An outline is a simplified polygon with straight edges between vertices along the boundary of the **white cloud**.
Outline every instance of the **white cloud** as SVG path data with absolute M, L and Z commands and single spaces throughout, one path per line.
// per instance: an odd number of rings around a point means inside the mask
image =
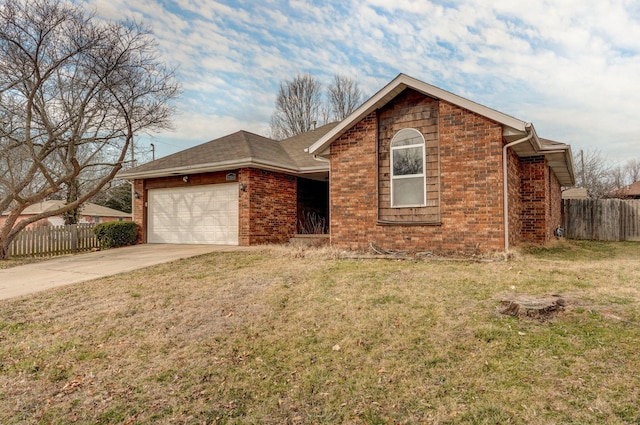
M 364 91 L 371 96 L 400 71 L 533 123 L 541 135 L 585 148 L 594 145 L 609 150 L 609 157 L 640 157 L 640 121 L 635 117 L 640 96 L 640 5 L 632 0 L 566 0 L 562 2 L 547 0 L 496 1 L 472 0 L 449 2 L 418 0 L 339 0 L 325 2 L 305 0 L 225 3 L 206 0 L 140 1 L 111 0 L 77 0 L 97 9 L 99 15 L 111 19 L 133 17 L 151 24 L 166 60 L 179 65 L 179 76 L 185 89 L 177 131 L 165 137 L 197 143 L 239 128 L 266 132 L 278 82 L 301 72 L 310 72 L 326 83 L 335 72 L 357 76 Z

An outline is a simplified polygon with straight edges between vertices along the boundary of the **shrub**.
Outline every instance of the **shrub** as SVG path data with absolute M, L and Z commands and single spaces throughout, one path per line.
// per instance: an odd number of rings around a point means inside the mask
M 115 221 L 111 222 L 107 222 L 96 225 L 93 230 L 97 237 L 102 249 L 112 248 L 136 244 L 135 243 L 137 238 L 138 228 L 136 223 L 129 221 Z

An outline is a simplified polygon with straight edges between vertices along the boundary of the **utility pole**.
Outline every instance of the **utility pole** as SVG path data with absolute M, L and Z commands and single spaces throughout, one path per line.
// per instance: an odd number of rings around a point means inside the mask
M 134 147 L 134 143 L 132 139 L 131 144 L 131 167 L 132 169 L 135 165 Z
M 581 162 L 581 171 L 582 187 L 586 187 L 585 176 L 584 155 L 584 153 L 582 149 L 580 150 Z

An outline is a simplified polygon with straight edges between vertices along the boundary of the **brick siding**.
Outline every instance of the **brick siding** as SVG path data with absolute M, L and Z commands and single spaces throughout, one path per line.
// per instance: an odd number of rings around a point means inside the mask
M 332 144 L 330 149 L 331 169 L 330 191 L 331 211 L 331 243 L 341 248 L 367 250 L 370 243 L 383 248 L 414 251 L 463 252 L 487 252 L 503 250 L 502 201 L 502 135 L 500 125 L 480 116 L 443 101 L 438 101 L 439 158 L 441 197 L 440 207 L 441 217 L 440 223 L 429 225 L 387 225 L 378 223 L 376 172 L 379 166 L 377 149 L 378 117 L 376 112 L 371 113 Z
M 133 183 L 134 196 L 132 200 L 132 218 L 135 223 L 138 224 L 138 233 L 136 243 L 146 243 L 146 221 L 147 221 L 145 204 L 147 199 L 147 196 L 145 188 L 145 184 L 146 180 L 142 179 L 135 179 Z
M 522 174 L 521 185 L 521 191 L 523 202 L 523 206 L 521 215 L 522 229 L 522 241 L 527 243 L 542 244 L 547 242 L 549 238 L 549 232 L 547 228 L 550 212 L 550 203 L 548 195 L 550 173 L 543 156 L 536 156 L 521 159 Z
M 269 243 L 286 243 L 296 233 L 297 211 L 297 178 L 286 174 L 248 168 L 240 170 L 240 181 L 246 185 L 246 192 L 240 192 L 240 213 L 239 240 L 241 245 L 251 245 Z
M 509 211 L 508 215 L 509 225 L 509 245 L 514 246 L 520 243 L 522 231 L 522 216 L 523 202 L 521 190 L 522 170 L 520 159 L 513 149 L 507 149 L 507 168 L 508 172 L 507 176 L 508 186 L 508 207 Z

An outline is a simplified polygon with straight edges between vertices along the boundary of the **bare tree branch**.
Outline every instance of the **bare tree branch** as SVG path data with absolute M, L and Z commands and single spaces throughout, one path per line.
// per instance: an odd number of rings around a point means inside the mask
M 322 86 L 311 74 L 300 74 L 290 81 L 286 80 L 281 82 L 276 100 L 276 108 L 271 118 L 271 137 L 279 140 L 309 131 L 320 125 L 330 122 L 342 120 L 354 111 L 362 102 L 363 96 L 356 81 L 349 77 L 336 74 L 332 82 L 326 90 L 326 98 L 323 99 Z
M 320 110 L 322 103 L 322 89 L 321 85 L 314 77 L 309 74 L 298 75 L 298 76 L 290 81 L 284 81 L 280 85 L 276 101 L 276 109 L 271 118 L 271 133 L 272 137 L 279 140 L 312 130 L 316 124 L 320 121 Z
M 362 102 L 363 97 L 356 80 L 346 76 L 336 74 L 333 81 L 327 89 L 329 108 L 331 115 L 333 121 L 340 121 L 344 119 L 354 111 Z
M 625 164 L 623 168 L 624 172 L 625 181 L 625 185 L 631 184 L 635 182 L 640 181 L 640 159 L 629 159 Z
M 590 150 L 586 151 L 580 151 L 573 161 L 575 161 L 574 168 L 576 172 L 576 186 L 586 188 L 590 198 L 604 198 L 611 194 L 616 187 L 615 177 L 611 167 L 606 159 L 599 150 Z

